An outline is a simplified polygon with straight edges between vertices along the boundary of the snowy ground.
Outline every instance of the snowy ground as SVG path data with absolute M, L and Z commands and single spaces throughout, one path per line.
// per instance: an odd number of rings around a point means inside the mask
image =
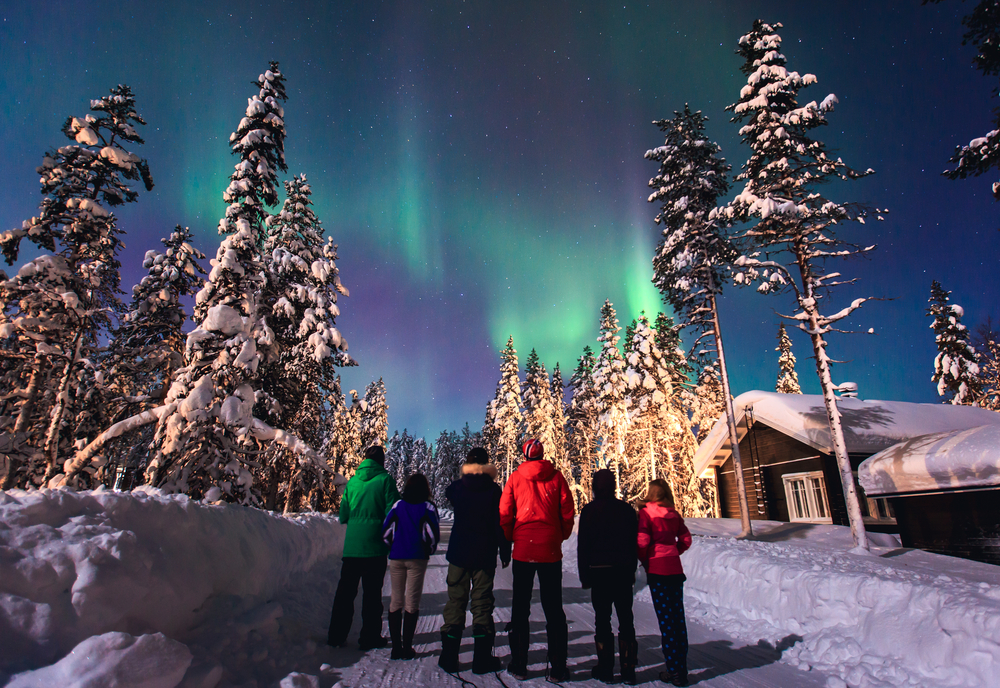
M 418 660 L 389 662 L 387 649 L 369 652 L 324 646 L 326 627 L 339 569 L 342 528 L 331 517 L 312 515 L 288 519 L 241 507 L 211 506 L 156 494 L 41 492 L 0 494 L 0 683 L 15 688 L 32 686 L 177 688 L 282 687 L 461 685 L 436 667 L 446 564 L 441 554 L 431 559 L 416 639 Z M 737 525 L 729 521 L 692 519 L 696 545 L 684 556 L 692 681 L 705 686 L 992 686 L 1000 671 L 1000 568 L 898 548 L 888 539 L 870 558 L 847 554 L 849 531 L 839 527 L 754 523 L 764 534 L 751 543 L 733 540 Z M 564 602 L 570 621 L 570 664 L 577 686 L 603 685 L 591 680 L 593 622 L 588 593 L 577 588 L 573 538 L 565 546 Z M 655 681 L 660 665 L 658 634 L 644 581 L 639 579 L 635 607 L 640 645 L 640 680 Z M 537 604 L 533 609 L 530 684 L 544 683 L 544 622 Z M 510 571 L 497 571 L 498 626 L 510 618 Z M 471 640 L 465 639 L 461 676 L 479 686 L 502 686 L 497 676 L 471 676 Z M 508 654 L 501 635 L 497 654 Z M 509 687 L 517 681 L 500 675 Z

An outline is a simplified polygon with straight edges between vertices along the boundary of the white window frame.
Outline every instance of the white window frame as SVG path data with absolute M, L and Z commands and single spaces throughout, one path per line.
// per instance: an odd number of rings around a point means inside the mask
M 790 522 L 800 522 L 826 524 L 832 524 L 832 516 L 830 510 L 824 475 L 822 471 L 810 471 L 782 475 Z M 795 488 L 796 484 L 801 486 L 798 493 Z M 798 507 L 803 506 L 805 513 Z
M 887 498 L 879 497 L 870 497 L 865 494 L 863 488 L 860 488 L 857 472 L 854 472 L 855 485 L 859 488 L 859 496 L 866 501 L 864 505 L 866 513 L 863 514 L 863 519 L 866 524 L 879 525 L 897 525 L 897 520 Z M 884 518 L 881 513 L 883 511 L 887 514 Z M 879 509 L 880 503 L 884 509 Z

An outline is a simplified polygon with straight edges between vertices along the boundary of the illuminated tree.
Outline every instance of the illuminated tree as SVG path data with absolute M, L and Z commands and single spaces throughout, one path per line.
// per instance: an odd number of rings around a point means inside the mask
M 521 458 L 519 443 L 524 419 L 522 393 L 519 375 L 517 354 L 511 336 L 501 354 L 501 376 L 498 382 L 495 397 L 489 406 L 483 432 L 491 443 L 487 448 L 494 460 L 500 473 L 501 483 L 505 481 L 520 462 Z
M 525 438 L 534 438 L 541 442 L 547 458 L 552 459 L 556 454 L 555 411 L 549 377 L 544 365 L 539 359 L 536 352 L 533 348 L 526 361 L 525 374 L 525 381 L 522 392 L 523 402 L 524 434 Z
M 578 512 L 591 498 L 591 478 L 597 463 L 597 445 L 599 413 L 596 404 L 596 392 L 593 381 L 593 375 L 596 359 L 590 346 L 585 346 L 584 351 L 570 380 L 571 398 L 568 414 L 567 426 L 568 430 L 567 445 L 568 458 L 574 478 L 570 483 L 575 489 L 574 499 Z
M 593 369 L 594 404 L 598 412 L 597 433 L 600 445 L 599 462 L 601 468 L 607 468 L 614 471 L 620 497 L 621 471 L 626 460 L 625 445 L 630 424 L 628 400 L 628 380 L 626 374 L 626 364 L 618 346 L 620 329 L 616 313 L 610 301 L 606 300 L 601 310 L 601 324 L 599 340 L 603 346 Z

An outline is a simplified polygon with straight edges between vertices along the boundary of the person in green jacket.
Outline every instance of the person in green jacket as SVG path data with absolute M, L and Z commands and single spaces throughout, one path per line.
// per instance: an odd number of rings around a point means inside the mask
M 382 539 L 382 524 L 391 508 L 400 498 L 395 481 L 384 468 L 385 456 L 382 446 L 373 446 L 365 450 L 365 457 L 346 486 L 340 505 L 339 521 L 347 526 L 344 545 L 341 573 L 334 601 L 327 643 L 332 646 L 345 645 L 353 621 L 354 603 L 360 582 L 363 588 L 362 611 L 362 625 L 358 643 L 362 650 L 386 647 L 389 641 L 381 635 L 383 606 L 381 594 L 389 549 Z

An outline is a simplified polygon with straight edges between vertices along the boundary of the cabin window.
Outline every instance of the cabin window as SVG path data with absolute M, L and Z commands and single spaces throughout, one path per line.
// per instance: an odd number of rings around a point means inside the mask
M 790 521 L 797 522 L 832 523 L 832 518 L 830 513 L 824 479 L 821 471 L 787 474 L 782 476 L 787 500 Z
M 858 481 L 856 472 L 854 472 L 855 484 L 859 491 L 859 501 L 865 523 L 876 524 L 895 524 L 897 523 L 894 511 L 887 498 L 869 497 L 865 494 Z

